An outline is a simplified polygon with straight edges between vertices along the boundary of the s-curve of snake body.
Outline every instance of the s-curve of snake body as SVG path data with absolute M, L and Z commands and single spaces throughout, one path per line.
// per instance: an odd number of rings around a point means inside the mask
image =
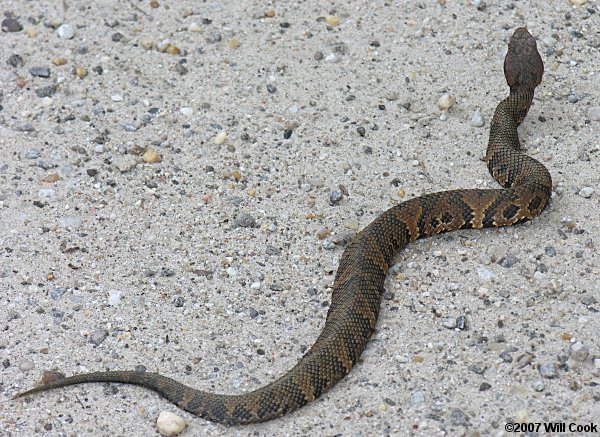
M 268 421 L 289 413 L 316 399 L 348 374 L 358 360 L 374 330 L 378 317 L 384 281 L 395 254 L 409 243 L 421 238 L 455 230 L 507 226 L 527 221 L 539 215 L 547 206 L 551 196 L 552 182 L 549 172 L 541 163 L 521 152 L 517 129 L 531 106 L 536 86 L 540 84 L 544 69 L 535 40 L 525 28 L 518 28 L 511 37 L 504 63 L 504 73 L 510 89 L 510 95 L 499 103 L 492 119 L 485 161 L 492 176 L 504 189 L 464 189 L 438 192 L 411 199 L 389 209 L 358 233 L 342 254 L 333 287 L 331 303 L 323 330 L 314 344 L 294 367 L 274 382 L 249 393 L 233 395 L 211 393 L 197 390 L 157 373 L 130 371 L 114 371 L 80 374 L 56 380 L 18 394 L 15 398 L 70 385 L 94 382 L 115 382 L 139 385 L 155 391 L 182 409 L 208 420 L 227 425 L 236 425 Z

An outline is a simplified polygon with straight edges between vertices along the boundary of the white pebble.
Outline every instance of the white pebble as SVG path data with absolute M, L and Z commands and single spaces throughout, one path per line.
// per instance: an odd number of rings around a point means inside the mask
M 333 62 L 337 59 L 336 58 L 335 54 L 332 53 L 328 55 L 325 59 L 325 61 L 329 62 Z
M 192 22 L 188 27 L 188 31 L 193 32 L 201 32 L 202 30 L 202 29 L 196 22 Z
M 181 114 L 182 114 L 185 116 L 191 116 L 193 113 L 193 109 L 190 107 L 182 107 L 180 110 Z
M 157 422 L 157 427 L 158 431 L 161 435 L 169 437 L 178 435 L 180 433 L 186 428 L 187 424 L 183 418 L 175 414 L 168 411 L 162 411 L 159 415 Z
M 228 267 L 226 270 L 227 274 L 231 277 L 235 277 L 237 275 L 237 271 L 232 267 Z
M 570 0 L 571 4 L 578 6 L 580 6 L 588 2 L 586 1 L 588 0 Z
M 119 102 L 123 101 L 123 99 L 122 95 L 118 94 L 115 94 L 111 96 L 111 100 L 115 102 Z
M 63 24 L 59 27 L 58 27 L 56 31 L 60 38 L 65 39 L 72 39 L 75 35 L 75 29 L 69 24 Z
M 54 190 L 49 188 L 43 188 L 45 189 L 40 189 L 38 193 L 39 197 L 50 197 L 54 196 Z
M 122 293 L 120 290 L 110 290 L 109 293 L 108 303 L 112 306 L 116 306 L 120 301 Z
M 596 121 L 600 121 L 600 107 L 590 107 L 587 112 L 587 117 L 591 120 Z
M 471 125 L 475 127 L 483 127 L 485 123 L 485 122 L 484 118 L 479 109 L 476 109 L 476 110 L 473 115 L 471 121 Z
M 32 360 L 26 359 L 24 359 L 20 361 L 18 365 L 19 370 L 25 372 L 33 369 L 34 367 L 34 363 Z
M 82 224 L 82 220 L 79 216 L 65 215 L 67 216 L 63 216 L 60 220 L 59 223 L 61 227 L 70 228 L 74 228 L 78 227 Z
M 444 110 L 451 108 L 456 102 L 456 98 L 453 95 L 445 94 L 444 95 L 440 97 L 437 104 L 439 109 Z
M 218 145 L 223 144 L 227 136 L 226 132 L 220 132 L 220 133 L 216 135 L 213 139 L 213 143 Z
M 582 362 L 586 360 L 589 354 L 589 350 L 587 346 L 586 346 L 580 342 L 575 342 L 571 347 L 571 351 L 570 351 L 572 359 L 574 360 Z
M 578 194 L 581 196 L 585 198 L 590 198 L 593 194 L 596 191 L 591 187 L 585 187 L 581 189 Z

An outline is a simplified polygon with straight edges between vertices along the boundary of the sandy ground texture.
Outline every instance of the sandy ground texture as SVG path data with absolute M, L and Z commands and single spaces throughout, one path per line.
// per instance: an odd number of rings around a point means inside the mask
M 600 4 L 596 1 L 543 0 L 294 2 L 224 1 L 1 1 L 0 54 L 0 434 L 10 436 L 144 436 L 155 435 L 158 413 L 166 409 L 182 416 L 189 426 L 183 435 L 238 436 L 504 435 L 507 421 L 600 424 L 599 262 L 600 144 Z M 400 253 L 388 279 L 378 327 L 359 365 L 329 393 L 294 413 L 270 423 L 228 429 L 185 413 L 147 389 L 115 384 L 88 384 L 12 401 L 10 396 L 37 383 L 45 369 L 68 373 L 111 369 L 155 370 L 202 390 L 240 394 L 272 381 L 294 365 L 322 330 L 338 260 L 349 237 L 388 207 L 424 193 L 446 189 L 496 187 L 480 158 L 485 150 L 492 110 L 508 94 L 501 66 L 510 34 L 524 24 L 536 37 L 547 70 L 528 117 L 520 130 L 523 146 L 551 170 L 555 191 L 550 209 L 529 224 L 503 229 L 460 232 L 418 242 Z M 437 101 L 446 94 L 457 98 L 451 109 L 440 111 Z

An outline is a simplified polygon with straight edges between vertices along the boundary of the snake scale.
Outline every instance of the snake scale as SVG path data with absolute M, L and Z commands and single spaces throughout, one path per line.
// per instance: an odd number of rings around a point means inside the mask
M 155 391 L 182 409 L 208 420 L 228 425 L 234 425 L 268 421 L 300 408 L 331 388 L 347 374 L 357 362 L 375 328 L 386 274 L 395 254 L 409 243 L 420 238 L 461 229 L 508 226 L 529 220 L 541 213 L 547 205 L 551 196 L 552 182 L 549 172 L 541 163 L 521 152 L 517 129 L 531 106 L 535 88 L 541 81 L 544 68 L 535 40 L 525 28 L 518 28 L 511 37 L 504 63 L 505 76 L 510 89 L 510 95 L 498 104 L 491 123 L 488 147 L 485 159 L 490 173 L 504 189 L 466 189 L 438 192 L 411 199 L 389 209 L 358 233 L 343 253 L 334 282 L 331 303 L 323 330 L 314 344 L 294 367 L 277 380 L 252 392 L 236 395 L 217 394 L 200 391 L 159 374 L 133 371 L 116 371 L 81 374 L 56 380 L 21 393 L 17 397 L 69 385 L 92 382 L 116 382 L 140 385 Z

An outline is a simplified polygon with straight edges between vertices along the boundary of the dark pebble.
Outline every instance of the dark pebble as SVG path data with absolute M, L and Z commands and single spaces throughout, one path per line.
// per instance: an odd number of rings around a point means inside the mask
M 123 40 L 124 36 L 124 35 L 118 32 L 117 32 L 113 34 L 111 38 L 113 42 L 119 42 Z
M 314 60 L 319 61 L 321 61 L 322 60 L 324 56 L 322 52 L 320 51 L 316 51 L 313 56 Z
M 93 71 L 99 75 L 102 75 L 103 73 L 103 67 L 99 65 L 94 67 L 93 66 L 92 71 Z
M 158 187 L 158 183 L 156 181 L 150 180 L 148 181 L 146 181 L 145 185 L 149 188 L 154 189 Z
M 271 245 L 267 245 L 266 250 L 266 254 L 271 255 L 279 256 L 281 253 L 281 249 Z
M 13 54 L 7 59 L 7 63 L 11 66 L 15 68 L 17 68 L 23 66 L 24 62 L 22 57 L 21 56 L 17 54 Z
M 3 19 L 1 26 L 2 31 L 7 32 L 18 32 L 22 30 L 23 28 L 21 24 L 15 19 L 11 17 L 10 17 Z
M 134 371 L 137 372 L 142 373 L 146 372 L 147 368 L 145 365 L 143 365 L 139 364 L 134 367 Z
M 98 170 L 97 169 L 89 168 L 91 169 L 87 169 L 86 172 L 88 176 L 93 177 L 97 175 L 98 174 Z
M 506 351 L 504 351 L 500 353 L 499 356 L 505 363 L 510 363 L 513 361 L 513 357 Z
M 506 268 L 510 268 L 514 265 L 520 260 L 513 255 L 507 255 L 506 257 L 502 257 L 498 262 L 501 266 Z
M 291 138 L 293 131 L 292 129 L 286 129 L 284 133 L 284 139 L 288 139 Z
M 258 348 L 260 349 L 256 349 L 258 350 L 256 351 L 258 355 L 265 355 L 266 351 L 265 353 L 264 349 Z
M 380 47 L 380 42 L 375 40 L 370 42 L 370 46 L 375 47 Z
M 268 92 L 271 93 L 271 94 L 276 92 L 276 88 L 275 86 L 271 84 L 267 84 L 266 87 Z
M 363 148 L 363 152 L 366 154 L 372 154 L 373 152 L 372 147 L 370 146 L 366 146 Z
M 538 118 L 539 121 L 542 122 L 546 122 L 547 119 L 543 116 L 541 114 Z
M 54 96 L 53 95 L 56 93 L 57 89 L 56 85 L 51 85 L 47 86 L 36 89 L 36 95 L 41 98 Z
M 96 346 L 100 345 L 106 338 L 108 335 L 108 331 L 104 329 L 97 329 L 99 330 L 95 330 L 90 333 L 89 342 Z
M 202 24 L 205 25 L 210 25 L 212 22 L 212 20 L 208 18 L 203 18 L 202 20 Z
M 318 292 L 316 288 L 314 287 L 309 287 L 307 291 L 310 296 L 314 296 L 317 295 Z
M 285 29 L 290 27 L 290 23 L 288 22 L 281 22 L 280 25 L 280 27 Z
M 6 368 L 10 367 L 10 360 L 7 358 L 2 361 L 2 364 L 5 369 Z
M 255 318 L 259 315 L 258 310 L 257 312 L 254 308 L 250 308 L 248 309 L 248 313 L 250 317 L 251 318 Z
M 556 251 L 553 246 L 548 246 L 545 248 L 545 252 L 548 256 L 552 257 L 556 256 Z
M 222 40 L 222 36 L 220 32 L 216 31 L 213 31 L 210 36 L 209 42 L 212 43 L 216 43 L 221 41 Z
M 32 76 L 46 78 L 50 77 L 50 69 L 47 67 L 39 66 L 35 66 L 37 67 L 33 67 L 29 70 Z
M 456 318 L 456 328 L 460 329 L 458 330 L 463 330 L 467 329 L 467 320 L 466 316 L 462 316 L 462 315 Z
M 340 191 L 331 191 L 329 195 L 329 203 L 332 207 L 333 206 L 339 203 L 343 198 L 343 193 Z
M 173 303 L 175 307 L 183 307 L 185 303 L 185 299 L 181 296 L 177 296 L 173 299 Z
M 379 104 L 378 107 L 378 109 L 383 110 L 387 109 L 385 108 L 387 107 L 383 104 Z
M 491 387 L 490 383 L 484 382 L 480 384 L 479 391 L 486 391 L 490 389 Z
M 357 129 L 357 133 L 358 132 L 360 136 L 364 137 L 366 133 L 366 131 L 364 127 L 363 126 L 359 126 Z
M 235 225 L 238 227 L 253 227 L 255 224 L 255 220 L 252 216 L 248 214 L 243 212 L 239 212 L 236 217 L 235 220 Z

